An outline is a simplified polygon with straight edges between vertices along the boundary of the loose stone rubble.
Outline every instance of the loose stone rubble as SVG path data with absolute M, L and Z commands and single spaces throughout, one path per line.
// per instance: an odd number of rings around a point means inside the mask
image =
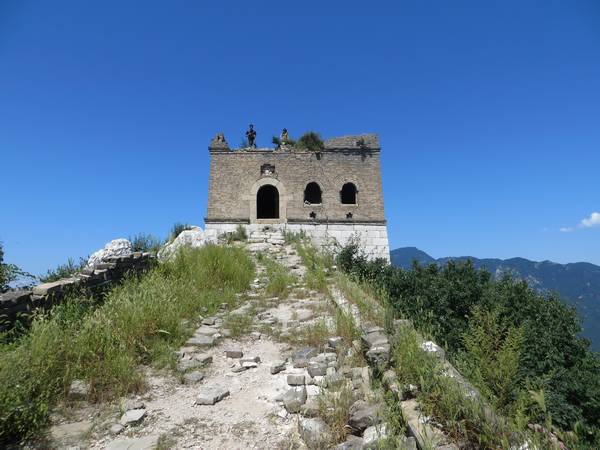
M 52 442 L 58 449 L 65 443 L 91 449 L 154 449 L 163 441 L 162 448 L 241 449 L 312 449 L 333 448 L 341 450 L 377 448 L 391 432 L 382 412 L 382 401 L 372 389 L 373 369 L 379 370 L 384 387 L 402 393 L 394 371 L 389 369 L 390 343 L 383 329 L 364 325 L 361 339 L 349 343 L 332 331 L 317 345 L 295 345 L 293 337 L 316 323 L 333 323 L 335 311 L 325 294 L 307 290 L 299 282 L 286 300 L 265 296 L 265 268 L 257 257 L 257 275 L 248 292 L 239 296 L 240 303 L 232 308 L 224 304 L 213 316 L 190 318 L 185 323 L 197 325 L 191 337 L 175 353 L 175 370 L 145 369 L 147 388 L 139 397 L 126 399 L 102 406 L 90 415 L 93 425 L 86 424 L 85 433 L 73 424 L 78 434 L 67 429 Z M 272 243 L 267 240 L 247 245 L 253 253 L 262 251 L 302 277 L 307 272 L 294 249 L 282 242 Z M 347 421 L 343 424 L 344 441 L 340 443 L 339 430 L 331 428 L 322 418 L 329 402 L 348 401 Z M 252 316 L 252 329 L 239 337 L 228 326 L 228 317 L 237 316 Z M 332 296 L 337 306 L 355 314 L 356 310 L 333 289 Z M 424 448 L 416 439 L 406 438 L 401 448 Z M 83 399 L 87 396 L 82 385 L 75 383 L 72 396 Z

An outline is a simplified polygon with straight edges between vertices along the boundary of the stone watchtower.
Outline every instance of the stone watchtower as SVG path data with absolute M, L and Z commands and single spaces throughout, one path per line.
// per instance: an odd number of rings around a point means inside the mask
M 344 246 L 352 236 L 358 237 L 367 255 L 372 258 L 389 258 L 389 247 L 384 209 L 380 169 L 380 146 L 378 136 L 372 134 L 333 138 L 324 142 L 323 148 L 309 150 L 285 143 L 277 148 L 248 148 L 231 150 L 222 134 L 218 134 L 209 145 L 211 158 L 208 208 L 205 224 L 207 237 L 214 238 L 225 232 L 234 231 L 239 224 L 245 226 L 250 237 L 267 229 L 297 232 L 303 231 L 317 246 L 327 246 L 336 242 Z

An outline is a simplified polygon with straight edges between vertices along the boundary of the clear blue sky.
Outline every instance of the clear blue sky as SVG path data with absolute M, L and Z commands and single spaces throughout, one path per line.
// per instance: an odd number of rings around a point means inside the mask
M 1 178 L 0 239 L 5 243 L 6 259 L 37 274 L 72 257 L 86 256 L 111 239 L 143 232 L 164 236 L 175 220 L 201 225 L 206 211 L 210 138 L 220 130 L 236 146 L 250 121 L 257 127 L 259 144 L 270 144 L 270 137 L 286 126 L 295 137 L 307 130 L 318 130 L 324 137 L 365 132 L 380 133 L 385 203 L 392 248 L 415 245 L 434 256 L 523 257 L 561 262 L 587 261 L 600 264 L 600 226 L 581 221 L 600 211 L 600 3 L 596 1 L 460 1 L 320 2 L 86 1 L 0 0 L 0 174 Z

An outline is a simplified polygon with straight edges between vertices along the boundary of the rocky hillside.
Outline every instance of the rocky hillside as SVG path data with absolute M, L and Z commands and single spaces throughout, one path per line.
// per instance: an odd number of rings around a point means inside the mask
M 422 264 L 436 263 L 443 264 L 450 260 L 462 261 L 471 260 L 476 268 L 485 268 L 498 278 L 508 273 L 518 278 L 526 280 L 530 286 L 540 292 L 557 292 L 566 301 L 575 305 L 583 319 L 583 335 L 592 341 L 592 346 L 596 351 L 600 351 L 600 328 L 596 325 L 600 320 L 600 266 L 588 263 L 582 263 L 560 264 L 549 261 L 536 262 L 521 258 L 513 258 L 504 260 L 491 258 L 481 259 L 469 256 L 447 257 L 436 259 L 415 247 L 404 247 L 391 251 L 391 258 L 392 264 L 409 270 L 414 260 Z

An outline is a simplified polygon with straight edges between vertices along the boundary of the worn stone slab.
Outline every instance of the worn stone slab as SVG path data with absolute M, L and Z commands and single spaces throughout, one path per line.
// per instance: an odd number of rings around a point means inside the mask
M 212 336 L 200 335 L 198 335 L 191 338 L 186 341 L 186 345 L 191 345 L 203 347 L 211 346 L 215 344 L 215 338 Z
M 70 386 L 68 394 L 69 398 L 75 400 L 82 400 L 86 399 L 89 393 L 89 384 L 82 380 L 73 380 Z
M 371 404 L 363 400 L 357 400 L 351 407 L 349 411 L 350 415 L 348 422 L 348 426 L 352 429 L 354 434 L 362 434 L 363 431 L 369 427 L 381 423 L 381 411 L 379 405 Z
M 210 336 L 214 335 L 214 334 L 218 333 L 218 330 L 214 328 L 205 325 L 201 325 L 195 332 L 195 336 L 203 335 Z
M 298 430 L 301 437 L 306 445 L 309 449 L 320 449 L 325 448 L 330 438 L 330 434 L 331 432 L 329 426 L 320 418 L 309 418 L 305 419 L 300 419 L 298 423 Z
M 234 358 L 232 359 L 242 358 L 243 356 L 243 351 L 239 348 L 235 348 L 231 349 L 225 350 L 225 356 L 228 358 Z
M 188 373 L 183 376 L 184 382 L 187 384 L 194 384 L 204 379 L 205 375 L 202 373 L 198 371 L 193 371 L 189 373 Z
M 207 387 L 200 392 L 196 398 L 196 405 L 213 405 L 218 402 L 230 395 L 230 393 L 228 389 L 221 387 Z
M 418 448 L 428 448 L 435 447 L 446 444 L 447 440 L 442 431 L 427 424 L 422 421 L 422 417 L 419 410 L 417 401 L 414 399 L 403 401 L 400 404 L 404 417 L 406 421 L 408 434 L 416 439 Z
M 367 450 L 376 449 L 380 449 L 380 443 L 389 437 L 390 433 L 386 424 L 380 424 L 378 425 L 371 426 L 364 430 L 363 437 L 364 445 L 363 449 Z
M 215 317 L 207 317 L 203 319 L 201 323 L 204 325 L 214 325 L 216 320 Z
M 137 409 L 126 411 L 122 416 L 120 420 L 120 424 L 124 426 L 132 425 L 140 422 L 144 418 L 146 414 L 146 410 L 142 408 L 143 409 Z
M 112 442 L 107 445 L 106 450 L 154 450 L 158 447 L 159 439 L 159 435 L 149 435 L 141 438 L 125 439 L 116 440 Z
M 285 370 L 286 362 L 282 360 L 278 360 L 271 363 L 270 369 L 270 373 L 273 375 L 277 374 L 284 370 Z
M 306 402 L 307 398 L 307 392 L 305 386 L 301 386 L 299 387 L 294 387 L 285 392 L 282 399 L 285 407 L 289 413 L 296 413 L 300 412 L 301 406 Z
M 304 347 L 292 353 L 292 362 L 294 367 L 298 368 L 307 367 L 310 359 L 318 354 L 317 350 L 313 347 Z
M 288 385 L 295 386 L 301 386 L 305 385 L 305 375 L 303 374 L 288 374 L 287 377 L 287 381 Z

